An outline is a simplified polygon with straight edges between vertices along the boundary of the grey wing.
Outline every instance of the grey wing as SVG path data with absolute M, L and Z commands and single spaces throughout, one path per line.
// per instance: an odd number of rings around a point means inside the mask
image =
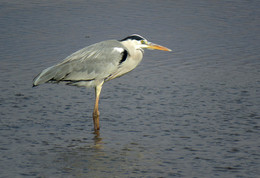
M 117 72 L 120 67 L 121 62 L 126 59 L 128 53 L 124 46 L 119 42 L 115 40 L 110 40 L 101 42 L 82 49 L 74 53 L 69 56 L 62 62 L 58 64 L 48 68 L 42 71 L 34 80 L 33 86 L 48 82 L 65 82 L 72 85 L 83 86 L 94 86 L 98 83 L 103 82 L 107 78 Z

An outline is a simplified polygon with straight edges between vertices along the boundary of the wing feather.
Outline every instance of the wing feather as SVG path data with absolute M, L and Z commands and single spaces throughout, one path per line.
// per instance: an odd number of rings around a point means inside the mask
M 116 48 L 122 48 L 122 51 L 128 50 L 118 41 L 114 40 L 110 40 L 97 43 L 92 45 L 84 48 L 72 54 L 66 58 L 60 63 L 44 70 L 34 79 L 34 86 L 44 83 L 54 81 L 54 82 L 69 81 L 80 81 L 99 80 L 103 80 L 109 76 L 117 71 L 121 60 L 124 54 L 119 50 L 113 50 Z

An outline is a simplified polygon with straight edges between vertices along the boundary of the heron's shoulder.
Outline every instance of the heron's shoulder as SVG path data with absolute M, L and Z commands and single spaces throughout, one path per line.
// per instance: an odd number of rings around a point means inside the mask
M 95 52 L 99 53 L 101 52 L 108 53 L 108 51 L 114 51 L 114 49 L 118 49 L 119 53 L 121 51 L 127 50 L 127 49 L 120 41 L 116 40 L 105 40 L 107 41 L 103 41 L 96 43 L 95 43 L 89 46 L 87 46 L 81 49 L 74 53 L 75 54 L 81 53 L 82 54 L 87 53 L 91 53 Z
M 114 58 L 121 57 L 122 53 L 127 50 L 119 41 L 115 40 L 107 40 L 105 41 L 99 42 L 86 47 L 79 50 L 73 53 L 66 58 L 65 58 L 61 64 L 68 63 L 66 62 L 78 61 L 78 60 L 82 62 L 82 61 L 97 60 L 97 58 L 101 60 L 103 59 L 101 58 L 105 58 L 113 56 Z
M 92 45 L 83 49 L 83 51 L 88 52 L 101 53 L 107 56 L 110 55 L 116 55 L 116 54 L 120 55 L 126 51 L 128 52 L 128 50 L 120 41 L 114 40 L 106 40 Z
M 111 48 L 109 49 L 114 48 L 121 48 L 126 49 L 125 47 L 120 41 L 116 40 L 105 40 L 107 41 L 103 41 L 95 44 L 92 46 L 96 46 L 97 48 L 97 46 L 103 48 L 101 47 L 106 48 Z

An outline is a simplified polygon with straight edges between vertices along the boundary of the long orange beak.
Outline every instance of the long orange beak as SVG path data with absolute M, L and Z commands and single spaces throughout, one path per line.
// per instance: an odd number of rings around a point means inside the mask
M 172 51 L 172 50 L 163 46 L 156 44 L 152 43 L 148 43 L 147 46 L 148 49 L 155 50 L 153 49 L 159 50 L 168 51 Z

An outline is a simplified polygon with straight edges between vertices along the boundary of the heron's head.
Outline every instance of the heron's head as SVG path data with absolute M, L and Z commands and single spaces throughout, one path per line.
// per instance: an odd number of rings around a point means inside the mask
M 148 41 L 143 37 L 139 35 L 135 34 L 132 35 L 127 37 L 121 40 L 120 41 L 126 45 L 130 45 L 135 46 L 136 49 L 141 49 L 141 50 L 146 49 L 155 50 L 153 49 L 167 51 L 171 51 L 171 49 L 169 49 L 163 46 L 156 44 L 153 43 Z

